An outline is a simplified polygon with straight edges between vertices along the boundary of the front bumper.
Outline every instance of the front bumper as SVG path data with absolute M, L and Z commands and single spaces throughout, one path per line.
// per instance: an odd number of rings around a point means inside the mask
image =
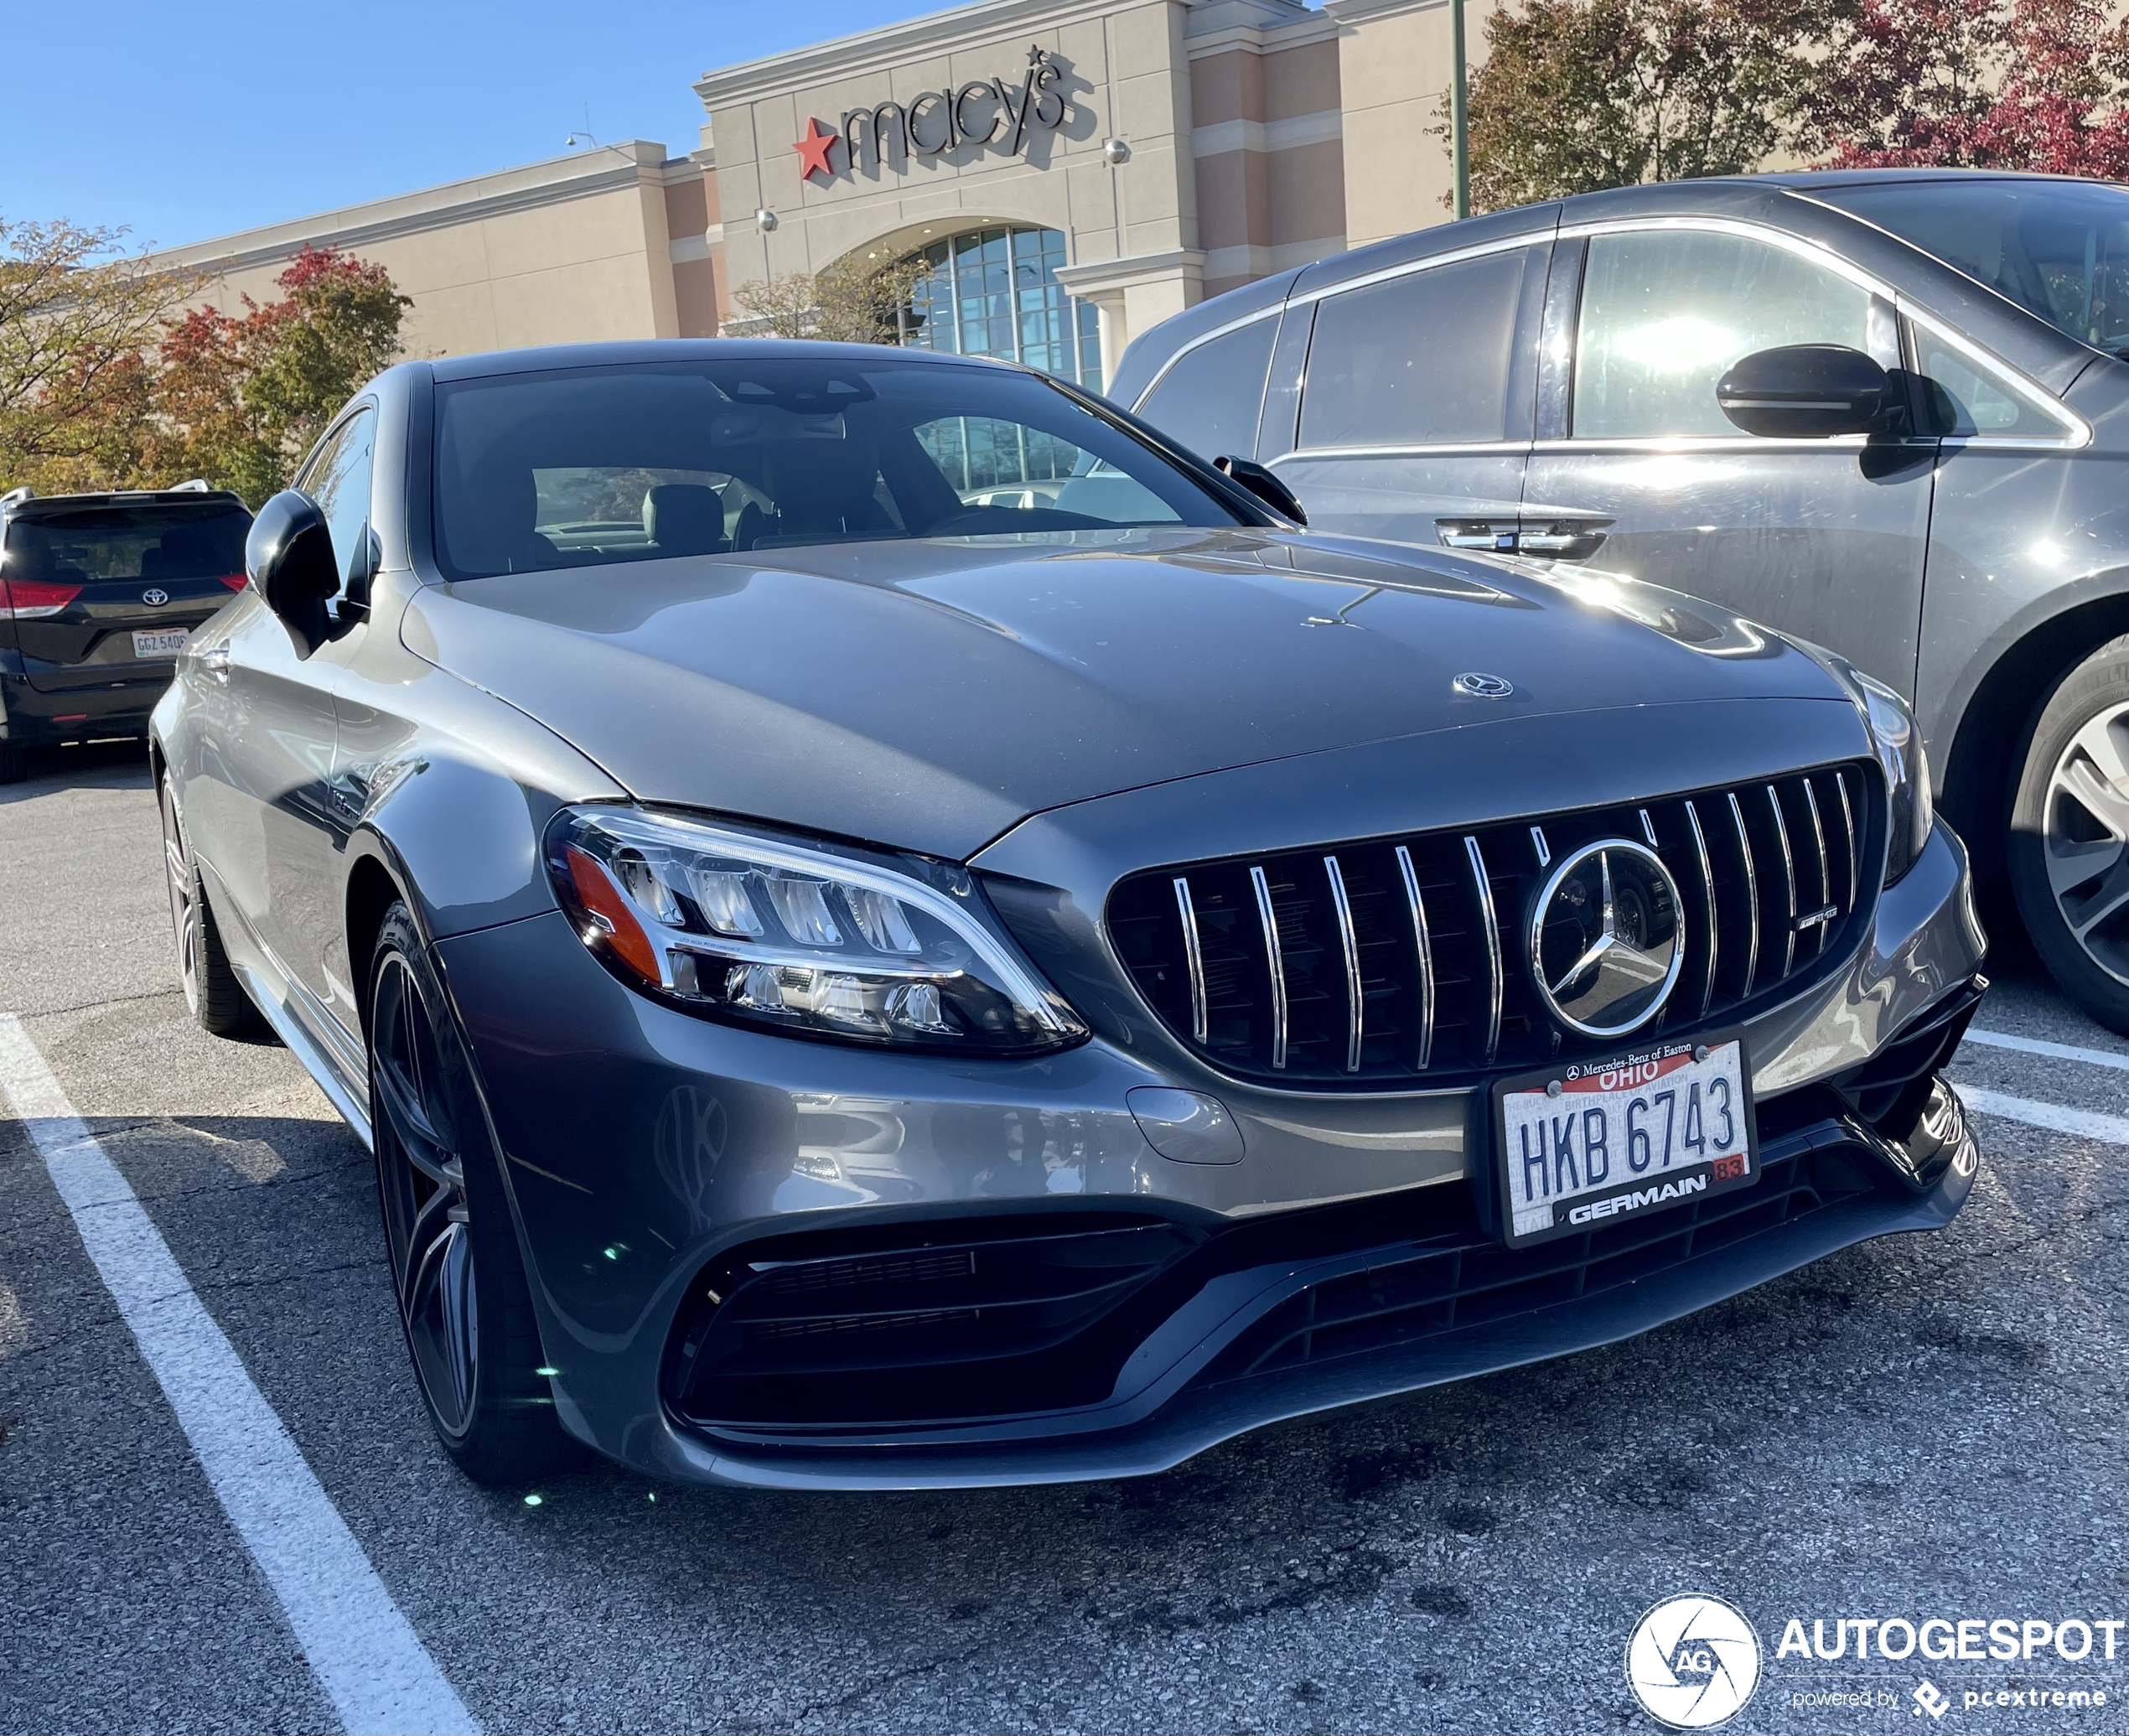
M 573 1433 L 645 1471 L 680 1479 L 777 1486 L 915 1487 L 1109 1477 L 1158 1470 L 1234 1433 L 1287 1417 L 1516 1365 L 1632 1335 L 1871 1236 L 1947 1223 L 1970 1189 L 1978 1157 L 1950 1092 L 1906 1093 L 1890 1135 L 1857 1114 L 1854 1075 L 1961 994 L 1983 953 L 1957 840 L 1940 827 L 1914 869 L 1880 899 L 1870 941 L 1843 969 L 1743 1029 L 1763 1119 L 1759 1186 L 1511 1257 L 1479 1230 L 1467 1174 L 1479 1098 L 1464 1091 L 1335 1098 L 1203 1081 L 1101 1040 L 1031 1062 L 966 1062 L 857 1050 L 718 1027 L 660 1007 L 623 988 L 592 959 L 557 913 L 442 941 L 437 949 L 472 1043 L 516 1212 L 560 1414 Z M 781 1418 L 746 1404 L 719 1415 L 691 1363 L 708 1290 L 769 1251 L 861 1277 L 883 1251 L 1044 1234 L 1064 1240 L 1102 1228 L 1173 1236 L 1178 1250 L 1101 1319 L 1101 1357 L 1005 1364 L 974 1359 L 952 1414 L 835 1414 L 833 1403 Z M 1176 1163 L 1153 1150 L 1125 1104 L 1134 1086 L 1215 1087 L 1243 1132 L 1248 1156 L 1233 1164 Z M 888 1318 L 889 1334 L 958 1329 L 951 1310 L 913 1306 Z M 866 1355 L 802 1347 L 799 1362 L 831 1387 Z M 1072 1310 L 1062 1293 L 1032 1298 L 1052 1325 Z M 1009 1394 L 1011 1408 L 982 1412 L 986 1392 Z M 1926 1080 L 1941 1057 L 1931 1049 L 1915 1065 Z

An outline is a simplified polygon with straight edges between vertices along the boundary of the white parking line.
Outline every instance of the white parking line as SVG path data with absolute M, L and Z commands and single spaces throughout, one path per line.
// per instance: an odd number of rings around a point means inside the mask
M 317 1679 L 349 1733 L 474 1733 L 478 1727 L 407 1620 L 230 1343 L 204 1307 L 129 1185 L 87 1129 L 15 1014 L 0 1013 L 0 1085 L 39 1151 L 87 1251 L 154 1373 L 223 1507 L 273 1591 Z
M 2005 1095 L 1953 1080 L 1961 1102 L 1971 1110 L 2090 1139 L 2129 1146 L 2129 1119 Z
M 2129 1071 L 2129 1055 L 1974 1029 L 1966 1031 L 1964 1041 L 2002 1049 Z

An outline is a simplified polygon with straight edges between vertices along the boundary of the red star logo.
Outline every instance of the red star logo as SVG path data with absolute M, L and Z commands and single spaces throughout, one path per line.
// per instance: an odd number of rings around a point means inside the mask
M 829 152 L 839 137 L 835 132 L 823 128 L 817 118 L 810 119 L 807 134 L 795 143 L 793 147 L 800 155 L 803 165 L 801 175 L 802 179 L 818 173 L 825 179 L 831 179 L 834 173 L 829 160 Z

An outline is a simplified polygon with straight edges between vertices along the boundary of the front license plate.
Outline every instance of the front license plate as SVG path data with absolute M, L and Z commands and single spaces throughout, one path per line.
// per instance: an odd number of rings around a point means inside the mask
M 132 635 L 134 656 L 137 658 L 170 658 L 180 655 L 185 647 L 188 635 L 186 630 L 174 630 L 134 631 Z
M 1693 1044 L 1656 1044 L 1604 1061 L 1504 1081 L 1495 1088 L 1494 1125 L 1505 1239 L 1510 1247 L 1520 1247 L 1703 1199 L 1756 1180 L 1759 1171 L 1747 1077 L 1740 1042 L 1733 1038 L 1696 1050 Z

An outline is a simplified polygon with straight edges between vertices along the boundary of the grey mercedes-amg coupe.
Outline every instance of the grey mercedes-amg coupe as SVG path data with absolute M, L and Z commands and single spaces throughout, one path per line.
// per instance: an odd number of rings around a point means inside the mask
M 1212 468 L 1099 400 L 1016 367 L 888 349 L 728 341 L 603 345 L 401 364 L 363 391 L 251 530 L 246 591 L 190 639 L 152 738 L 183 981 L 201 1023 L 228 1034 L 262 1016 L 375 1151 L 389 1256 L 418 1386 L 445 1446 L 474 1477 L 507 1483 L 593 1447 L 656 1475 L 758 1485 L 909 1487 L 1152 1472 L 1253 1425 L 1617 1340 L 1875 1235 L 1942 1226 L 1966 1198 L 1979 1160 L 1942 1065 L 1980 998 L 1982 946 L 1960 842 L 1936 821 L 1909 711 L 1840 659 L 1659 588 L 1501 557 L 1309 535 L 1280 482 L 1245 462 Z

